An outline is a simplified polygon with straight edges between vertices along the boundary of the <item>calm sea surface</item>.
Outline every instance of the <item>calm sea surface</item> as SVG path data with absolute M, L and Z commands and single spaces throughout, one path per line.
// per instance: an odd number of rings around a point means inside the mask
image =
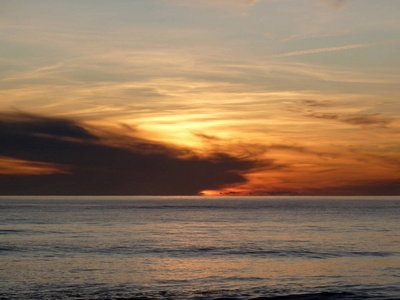
M 0 299 L 400 299 L 400 197 L 319 197 L 236 197 L 232 198 L 192 197 L 0 197 Z

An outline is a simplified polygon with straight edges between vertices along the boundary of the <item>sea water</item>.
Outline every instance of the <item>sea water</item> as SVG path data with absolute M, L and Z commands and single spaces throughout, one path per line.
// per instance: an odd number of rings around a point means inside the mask
M 158 197 L 0 197 L 0 299 L 400 299 L 400 197 Z

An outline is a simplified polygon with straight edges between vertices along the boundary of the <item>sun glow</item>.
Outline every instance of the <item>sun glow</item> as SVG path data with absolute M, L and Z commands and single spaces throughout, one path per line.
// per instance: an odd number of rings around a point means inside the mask
M 200 192 L 199 195 L 206 196 L 221 196 L 220 191 L 214 190 L 204 190 Z

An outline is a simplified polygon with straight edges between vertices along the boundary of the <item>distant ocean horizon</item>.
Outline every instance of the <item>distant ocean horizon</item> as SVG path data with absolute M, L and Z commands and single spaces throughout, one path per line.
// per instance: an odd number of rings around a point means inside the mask
M 0 299 L 197 299 L 378 299 L 389 300 L 400 299 L 400 196 L 92 196 L 0 196 Z

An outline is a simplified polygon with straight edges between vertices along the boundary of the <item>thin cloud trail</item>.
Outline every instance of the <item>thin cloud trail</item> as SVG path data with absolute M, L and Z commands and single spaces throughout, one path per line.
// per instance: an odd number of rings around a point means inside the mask
M 329 52 L 339 51 L 360 48 L 372 47 L 374 46 L 393 43 L 399 41 L 397 40 L 385 40 L 387 41 L 382 41 L 373 43 L 363 44 L 356 44 L 337 47 L 321 48 L 306 50 L 297 51 L 280 54 L 273 56 L 276 57 L 287 57 L 304 55 L 311 54 Z
M 335 8 L 337 8 L 341 7 L 345 5 L 350 1 L 347 0 L 331 0 L 329 1 L 331 5 Z

